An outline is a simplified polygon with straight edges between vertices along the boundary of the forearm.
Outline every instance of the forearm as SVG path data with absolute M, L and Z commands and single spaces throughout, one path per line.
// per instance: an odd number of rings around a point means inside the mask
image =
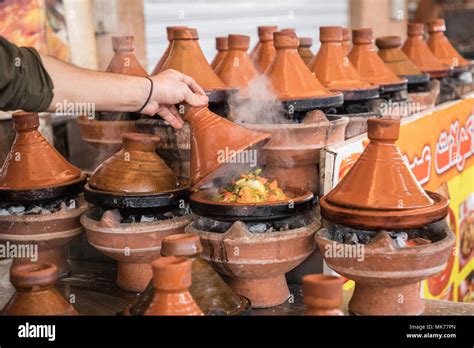
M 66 103 L 91 103 L 94 107 L 96 111 L 111 111 L 134 112 L 138 111 L 143 105 L 147 98 L 150 90 L 150 82 L 146 78 L 93 71 L 77 67 L 51 57 L 42 55 L 42 61 L 52 80 L 54 85 L 54 97 L 47 111 L 53 112 Z

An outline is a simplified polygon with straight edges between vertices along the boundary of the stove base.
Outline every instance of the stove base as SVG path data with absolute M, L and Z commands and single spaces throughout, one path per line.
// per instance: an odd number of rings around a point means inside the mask
M 137 263 L 119 262 L 118 265 L 116 282 L 118 287 L 127 291 L 136 292 L 142 292 L 146 289 L 148 284 L 152 278 L 152 269 L 150 263 Z
M 54 264 L 58 270 L 58 274 L 59 278 L 64 277 L 70 274 L 71 269 L 69 264 L 65 255 L 64 249 L 62 246 L 57 248 L 38 251 L 38 260 L 34 262 L 29 258 L 16 258 L 13 262 L 13 266 L 22 265 L 32 263 L 47 263 Z
M 285 302 L 289 298 L 290 294 L 284 274 L 278 277 L 255 279 L 249 279 L 225 277 L 225 280 L 234 292 L 249 299 L 253 308 L 265 308 L 277 306 Z
M 425 306 L 420 295 L 420 282 L 415 283 L 389 286 L 387 285 L 383 286 L 369 282 L 366 283 L 356 282 L 354 292 L 349 304 L 349 308 L 350 312 L 356 315 L 419 315 L 423 314 Z

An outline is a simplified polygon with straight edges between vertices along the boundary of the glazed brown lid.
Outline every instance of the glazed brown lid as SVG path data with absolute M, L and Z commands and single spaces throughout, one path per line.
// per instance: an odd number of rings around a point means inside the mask
M 418 68 L 406 55 L 400 48 L 403 39 L 399 36 L 384 36 L 376 39 L 376 45 L 379 49 L 378 53 L 381 58 L 396 75 L 403 76 L 414 75 L 418 75 L 423 74 Z
M 161 248 L 161 256 L 179 256 L 190 257 L 195 256 L 201 253 L 203 249 L 199 236 L 194 234 L 178 234 L 165 237 L 162 241 Z
M 25 190 L 57 187 L 73 183 L 81 179 L 81 171 L 77 168 L 65 160 L 61 154 L 51 145 L 47 141 L 38 130 L 39 124 L 39 117 L 38 113 L 18 112 L 12 115 L 13 125 L 16 132 L 16 137 L 3 165 L 0 175 L 0 189 L 13 190 Z
M 216 37 L 216 49 L 219 51 L 227 51 L 229 47 L 228 46 L 228 37 Z
M 184 257 L 166 256 L 155 260 L 151 263 L 153 272 L 153 285 L 156 290 L 163 291 L 174 291 L 185 290 L 191 286 L 192 280 L 191 274 L 192 264 L 192 260 Z
M 277 31 L 279 27 L 275 26 L 259 26 L 258 28 L 258 32 L 259 40 L 263 42 L 264 41 L 272 41 L 273 39 L 273 33 Z
M 327 97 L 335 94 L 328 91 L 318 80 L 314 74 L 313 75 L 302 59 L 297 50 L 299 44 L 299 40 L 294 31 L 290 30 L 274 32 L 274 44 L 277 51 L 275 57 L 265 73 L 272 86 L 272 88 L 278 100 L 284 101 L 288 100 L 311 99 L 309 98 Z
M 226 170 L 226 161 L 222 159 L 221 152 L 225 151 L 236 154 L 255 146 L 260 146 L 266 143 L 271 136 L 271 134 L 255 132 L 228 120 L 213 113 L 206 107 L 191 107 L 186 111 L 185 120 L 191 125 L 191 162 L 190 167 L 191 189 L 194 190 L 222 175 Z
M 207 61 L 199 45 L 197 30 L 193 28 L 183 28 L 174 30 L 173 35 L 173 39 L 169 55 L 162 67 L 162 70 L 170 69 L 174 69 L 192 77 L 205 91 L 220 90 L 226 89 L 224 84 L 215 73 Z
M 414 228 L 442 219 L 447 215 L 447 200 L 440 195 L 424 191 L 411 171 L 408 167 L 395 143 L 399 136 L 400 121 L 389 119 L 368 119 L 368 136 L 371 142 L 354 165 L 333 190 L 321 199 L 321 213 L 323 217 L 330 221 L 360 228 L 375 229 L 399 229 L 407 227 Z
M 135 42 L 133 36 L 113 36 L 112 39 L 112 43 L 113 49 L 115 53 L 106 71 L 121 74 L 135 76 L 148 76 L 148 74 L 144 68 L 141 65 L 135 55 Z
M 310 37 L 301 37 L 299 38 L 300 42 L 299 47 L 311 47 L 313 44 L 313 39 Z
M 176 190 L 179 186 L 178 179 L 172 171 L 165 163 L 155 152 L 157 146 L 159 141 L 159 137 L 140 133 L 126 133 L 122 135 L 123 149 L 122 149 L 104 162 L 93 172 L 88 183 L 90 187 L 96 190 L 117 193 L 132 194 L 150 194 L 159 193 Z
M 13 285 L 17 288 L 36 288 L 48 286 L 53 286 L 58 278 L 58 271 L 57 267 L 53 264 L 43 263 L 31 263 L 27 264 L 12 266 L 10 273 L 10 280 Z

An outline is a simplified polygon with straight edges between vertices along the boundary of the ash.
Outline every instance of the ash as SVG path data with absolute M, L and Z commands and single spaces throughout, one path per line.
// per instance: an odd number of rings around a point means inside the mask
M 310 222 L 308 217 L 304 215 L 298 215 L 287 219 L 264 222 L 250 222 L 246 223 L 247 228 L 250 233 L 266 233 L 287 231 L 307 226 Z M 217 233 L 225 233 L 231 226 L 235 222 L 221 221 L 205 217 L 199 217 L 193 224 L 198 230 Z
M 35 215 L 40 215 L 49 214 L 76 209 L 79 206 L 79 202 L 77 198 L 69 198 L 61 200 L 48 203 L 42 203 L 31 205 L 22 205 L 0 206 L 0 216 L 12 216 Z
M 172 219 L 180 217 L 188 214 L 189 213 L 187 209 L 178 209 L 178 210 L 167 212 L 160 214 L 135 215 L 125 215 L 121 216 L 120 223 L 146 223 Z

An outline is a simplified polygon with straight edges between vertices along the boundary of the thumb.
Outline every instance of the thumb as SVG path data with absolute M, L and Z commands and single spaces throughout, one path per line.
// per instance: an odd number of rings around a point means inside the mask
M 185 97 L 185 102 L 192 106 L 198 107 L 199 106 L 205 106 L 208 104 L 209 100 L 207 96 L 205 95 L 200 94 L 196 93 L 193 93 L 190 88 L 186 85 L 187 91 Z

